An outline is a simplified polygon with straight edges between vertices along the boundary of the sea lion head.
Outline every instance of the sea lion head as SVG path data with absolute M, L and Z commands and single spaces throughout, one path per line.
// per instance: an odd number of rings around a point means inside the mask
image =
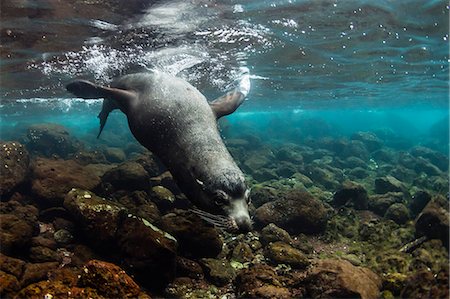
M 250 190 L 246 184 L 242 173 L 229 172 L 222 175 L 219 179 L 217 178 L 209 182 L 204 182 L 197 179 L 197 183 L 201 186 L 202 191 L 197 204 L 202 210 L 195 210 L 193 211 L 207 221 L 217 226 L 230 231 L 239 232 L 249 232 L 252 228 L 252 222 L 249 214 Z

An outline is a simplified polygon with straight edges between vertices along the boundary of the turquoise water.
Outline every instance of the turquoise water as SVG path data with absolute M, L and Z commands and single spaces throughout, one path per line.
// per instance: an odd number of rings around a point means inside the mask
M 202 91 L 211 100 L 230 89 L 242 66 L 250 68 L 252 88 L 247 101 L 224 125 L 223 137 L 239 135 L 242 130 L 269 137 L 277 142 L 293 141 L 296 129 L 309 130 L 311 135 L 349 136 L 354 132 L 388 130 L 413 144 L 429 146 L 444 153 L 448 152 L 449 7 L 446 1 L 292 1 L 198 1 L 190 3 L 183 1 L 136 1 L 127 6 L 121 4 L 113 5 L 105 14 L 105 7 L 82 4 L 75 10 L 66 11 L 63 5 L 51 2 L 39 5 L 5 3 L 2 26 L 4 50 L 1 61 L 1 89 L 2 107 L 0 117 L 2 139 L 17 139 L 27 126 L 34 123 L 51 122 L 63 125 L 75 136 L 94 143 L 98 125 L 97 115 L 101 102 L 87 102 L 71 98 L 63 86 L 72 79 L 80 77 L 107 84 L 119 75 L 149 69 L 159 69 L 182 77 Z M 116 114 L 108 123 L 107 129 L 132 141 L 123 116 Z M 31 14 L 36 22 L 29 22 Z

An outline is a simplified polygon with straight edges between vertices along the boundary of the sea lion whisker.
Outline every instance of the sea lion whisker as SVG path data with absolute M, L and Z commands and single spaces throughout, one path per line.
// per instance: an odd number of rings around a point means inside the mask
M 200 215 L 208 217 L 212 219 L 216 219 L 222 221 L 228 219 L 228 217 L 219 215 L 215 215 L 199 209 L 191 209 L 191 213 L 192 212 L 200 216 Z

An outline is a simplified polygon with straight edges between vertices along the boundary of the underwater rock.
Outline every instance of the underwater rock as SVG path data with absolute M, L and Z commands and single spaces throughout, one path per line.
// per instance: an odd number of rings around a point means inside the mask
M 289 245 L 285 243 L 277 241 L 269 244 L 265 249 L 266 255 L 270 260 L 276 264 L 288 264 L 294 268 L 301 269 L 305 269 L 310 263 L 306 255 L 301 252 L 300 250 L 296 249 Z
M 146 152 L 145 153 L 140 155 L 133 159 L 133 161 L 140 164 L 147 172 L 150 177 L 155 177 L 161 175 L 165 170 L 166 169 L 164 165 L 160 162 L 156 156 L 155 156 L 150 152 L 146 150 Z
M 264 226 L 273 223 L 293 234 L 303 233 L 312 234 L 321 233 L 325 230 L 328 217 L 326 208 L 321 202 L 308 193 L 295 190 L 288 192 L 285 199 L 281 199 L 266 203 L 257 209 L 255 215 L 256 221 Z
M 72 155 L 72 159 L 76 161 L 78 163 L 82 165 L 97 164 L 101 164 L 108 163 L 104 155 L 101 151 L 97 150 L 88 151 L 82 150 L 84 151 L 79 151 Z
M 307 276 L 305 280 L 307 293 L 309 297 L 316 298 L 351 298 L 374 299 L 379 298 L 381 283 L 381 279 L 373 272 L 367 268 L 353 266 L 350 262 L 342 260 L 327 259 L 325 260 L 318 260 L 316 264 L 308 271 Z
M 4 272 L 0 270 L 0 297 L 3 298 L 13 298 L 15 293 L 20 289 L 20 285 L 18 279 L 14 276 L 10 274 Z
M 197 262 L 181 256 L 177 256 L 176 259 L 176 276 L 179 277 L 188 277 L 194 279 L 202 279 L 203 277 L 203 272 L 202 268 L 198 262 L 197 264 Z
M 51 248 L 43 246 L 35 246 L 30 248 L 29 253 L 29 257 L 30 261 L 35 263 L 54 262 L 61 262 L 61 258 L 57 253 L 56 251 L 51 249 Z
M 66 196 L 64 202 L 64 206 L 71 214 L 80 225 L 85 236 L 94 247 L 102 251 L 112 253 L 117 250 L 116 239 L 116 233 L 118 229 L 119 212 L 125 209 L 118 204 L 99 197 L 93 193 L 88 191 L 77 189 L 72 189 Z
M 406 223 L 410 218 L 410 214 L 408 208 L 402 203 L 393 203 L 386 211 L 384 217 L 393 221 L 401 225 Z
M 37 158 L 33 164 L 33 168 L 32 192 L 37 195 L 39 199 L 46 205 L 53 206 L 57 206 L 61 205 L 66 194 L 73 188 L 79 188 L 89 190 L 93 189 L 100 184 L 100 178 L 89 171 L 83 166 L 72 160 L 57 160 L 42 158 Z
M 401 292 L 400 297 L 403 298 L 449 298 L 449 286 L 448 288 L 449 275 L 448 266 L 439 271 L 436 275 L 432 272 L 425 269 L 419 271 L 411 276 L 407 278 L 406 284 Z
M 174 203 L 176 199 L 175 195 L 168 189 L 162 186 L 157 186 L 151 187 L 151 199 L 161 211 L 165 212 L 174 208 Z
M 13 141 L 7 142 L 0 141 L 0 159 L 1 163 L 0 168 L 0 198 L 9 193 L 15 188 L 21 184 L 25 181 L 29 172 L 29 164 L 30 160 L 28 152 L 23 145 L 18 142 Z
M 343 152 L 337 151 L 336 152 L 336 153 L 341 155 L 339 156 L 343 158 L 352 157 L 356 157 L 361 159 L 365 161 L 369 160 L 370 155 L 369 150 L 368 150 L 363 142 L 358 140 L 351 140 L 347 145 L 342 151 Z
M 26 262 L 20 259 L 14 258 L 0 253 L 0 271 L 10 274 L 19 279 L 22 275 Z
M 111 263 L 98 260 L 91 260 L 82 268 L 81 275 L 78 284 L 81 287 L 90 287 L 96 290 L 98 294 L 107 298 L 137 298 L 141 291 L 140 288 L 126 272 L 118 266 Z
M 437 176 L 442 175 L 442 171 L 436 166 L 431 163 L 427 160 L 421 157 L 417 157 L 414 169 L 418 174 L 423 173 L 424 173 L 429 176 Z
M 103 189 L 109 193 L 116 190 L 146 190 L 150 188 L 150 178 L 148 174 L 142 165 L 136 162 L 125 162 L 110 170 L 105 173 L 102 177 L 102 185 Z
M 112 163 L 120 163 L 125 161 L 126 159 L 126 155 L 124 151 L 120 148 L 114 147 L 109 147 L 104 150 L 104 155 L 107 161 L 108 161 Z
M 390 192 L 403 192 L 406 190 L 406 186 L 400 181 L 394 177 L 389 175 L 385 177 L 376 178 L 375 181 L 375 192 L 378 194 L 384 194 Z
M 251 193 L 250 194 L 251 200 L 255 207 L 259 207 L 264 204 L 275 200 L 278 199 L 278 193 L 275 188 L 269 187 L 271 186 L 266 186 L 256 185 L 251 189 Z
M 410 150 L 410 152 L 413 156 L 417 157 L 421 157 L 428 160 L 430 162 L 436 166 L 442 171 L 447 171 L 449 168 L 449 157 L 445 155 L 444 154 L 423 146 L 416 146 Z M 447 126 L 448 128 L 448 123 Z
M 261 236 L 260 238 L 262 243 L 266 245 L 270 243 L 271 242 L 275 242 L 280 241 L 290 245 L 294 243 L 288 232 L 279 227 L 272 223 L 270 223 L 261 230 Z
M 25 143 L 30 152 L 34 152 L 47 157 L 58 156 L 62 158 L 66 158 L 70 155 L 82 149 L 82 144 L 74 138 L 70 136 L 68 131 L 61 125 L 49 123 L 42 124 L 37 124 L 30 126 L 27 130 L 26 139 Z
M 289 178 L 295 173 L 298 171 L 298 168 L 293 164 L 289 162 L 281 161 L 282 162 L 278 163 L 277 167 L 275 170 L 276 174 L 281 177 L 285 178 Z
M 176 255 L 178 243 L 175 238 L 144 219 L 130 214 L 123 213 L 119 224 L 119 228 L 116 235 L 116 240 L 121 252 L 120 259 L 133 274 L 136 279 L 146 287 L 154 289 L 162 288 L 175 277 Z
M 165 288 L 165 298 L 195 299 L 200 298 L 234 298 L 232 294 L 228 296 L 221 291 L 220 289 L 204 280 L 196 280 L 186 277 L 177 278 Z
M 279 178 L 277 174 L 274 169 L 265 168 L 261 168 L 252 172 L 252 176 L 256 181 L 260 182 L 264 182 L 272 180 L 275 180 Z
M 369 152 L 373 152 L 382 148 L 384 142 L 373 133 L 369 132 L 355 132 L 351 137 L 352 140 L 358 140 L 362 142 L 369 151 Z
M 334 194 L 333 199 L 333 204 L 338 207 L 343 206 L 351 206 L 358 210 L 366 210 L 368 207 L 368 197 L 367 192 L 363 186 L 355 182 L 349 181 L 344 181 L 340 189 Z
M 432 198 L 431 194 L 424 190 L 419 190 L 412 196 L 411 201 L 410 201 L 408 206 L 413 216 L 415 216 L 419 214 L 424 208 Z
M 279 276 L 273 268 L 267 265 L 259 264 L 247 269 L 243 269 L 238 275 L 235 282 L 239 298 L 272 298 L 289 299 L 293 297 L 293 295 L 287 286 L 288 282 L 286 278 Z
M 300 152 L 301 149 L 296 145 L 294 144 L 291 144 L 287 145 L 283 145 L 275 154 L 275 156 L 278 160 L 292 163 L 297 166 L 299 166 L 303 164 L 303 157 Z
M 389 193 L 374 195 L 370 196 L 368 205 L 369 209 L 370 210 L 383 217 L 387 210 L 392 204 L 396 203 L 400 203 L 404 201 L 404 194 L 401 192 L 387 192 Z
M 380 149 L 375 151 L 371 153 L 371 157 L 377 162 L 379 163 L 381 162 L 390 164 L 395 162 L 397 158 L 397 155 L 395 151 L 391 149 L 387 148 L 382 148 Z
M 33 283 L 43 280 L 47 280 L 49 273 L 59 268 L 60 262 L 45 262 L 43 263 L 29 263 L 25 265 L 22 277 L 20 282 L 21 286 L 26 286 Z
M 234 261 L 241 263 L 251 262 L 253 260 L 254 256 L 252 248 L 250 245 L 242 241 L 237 244 L 233 249 L 231 257 L 231 260 Z
M 223 259 L 203 258 L 200 262 L 203 269 L 206 277 L 213 283 L 218 286 L 223 286 L 227 284 L 232 282 L 236 277 L 236 273 L 234 269 L 227 260 Z
M 23 206 L 19 203 L 15 201 L 10 201 L 5 203 L 0 203 L 0 239 L 1 241 L 0 252 L 6 254 L 18 254 L 28 249 L 32 238 L 38 230 L 37 221 L 38 211 L 34 206 L 28 205 Z
M 197 258 L 204 257 L 216 257 L 222 250 L 223 243 L 216 228 L 208 224 L 196 215 L 187 211 L 177 209 L 170 213 L 163 216 L 160 223 L 161 229 L 162 229 L 175 237 L 178 241 L 180 254 L 187 257 L 193 257 Z
M 342 165 L 346 168 L 351 168 L 351 169 L 359 167 L 364 169 L 367 168 L 368 164 L 367 162 L 359 158 L 351 156 L 351 157 L 346 158 L 345 161 L 342 162 Z
M 447 199 L 441 196 L 435 196 L 426 206 L 416 219 L 415 227 L 416 231 L 416 237 L 426 236 L 430 239 L 440 239 L 445 247 L 448 249 L 449 247 L 449 232 L 448 234 L 450 228 L 449 223 L 449 203 Z
M 305 168 L 305 172 L 308 177 L 315 183 L 322 185 L 325 189 L 334 190 L 339 187 L 339 183 L 336 177 L 341 175 L 337 173 L 341 171 L 330 167 L 324 167 L 324 165 L 307 165 Z
M 74 237 L 73 236 L 70 232 L 65 229 L 58 229 L 54 234 L 54 238 L 56 242 L 60 245 L 66 245 L 72 242 Z
M 155 203 L 153 203 L 147 193 L 143 191 L 135 191 L 130 194 L 127 194 L 119 198 L 117 201 L 125 207 L 126 207 L 129 212 L 137 216 L 145 219 L 152 223 L 160 220 L 161 215 Z
M 90 288 L 83 288 L 68 286 L 65 281 L 56 281 L 45 280 L 35 283 L 31 284 L 21 290 L 14 298 L 68 298 L 68 294 L 70 294 L 70 298 L 104 298 L 97 293 L 94 289 Z

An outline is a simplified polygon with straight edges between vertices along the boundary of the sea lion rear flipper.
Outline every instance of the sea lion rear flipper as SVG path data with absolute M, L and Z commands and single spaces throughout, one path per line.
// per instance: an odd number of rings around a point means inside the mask
M 100 129 L 97 137 L 98 139 L 105 125 L 110 112 L 116 109 L 120 109 L 125 112 L 132 103 L 136 96 L 134 92 L 116 88 L 112 88 L 98 85 L 86 80 L 75 80 L 67 85 L 66 89 L 78 97 L 85 99 L 93 99 L 104 98 L 102 109 L 98 116 L 100 120 Z
M 248 93 L 250 89 L 250 78 L 249 73 L 247 68 L 244 68 L 238 85 L 235 89 L 209 103 L 211 108 L 215 114 L 217 119 L 221 118 L 223 116 L 228 115 L 232 113 L 242 104 Z

